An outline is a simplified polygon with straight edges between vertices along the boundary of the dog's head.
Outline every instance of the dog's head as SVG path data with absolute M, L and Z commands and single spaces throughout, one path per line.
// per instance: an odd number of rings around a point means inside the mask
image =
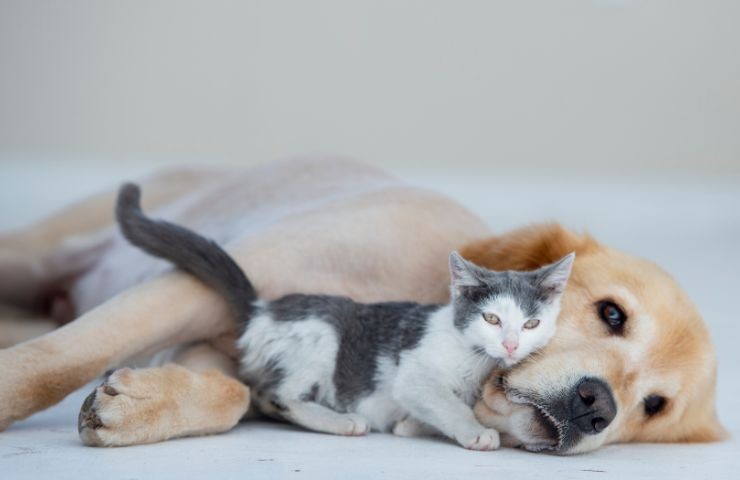
M 572 251 L 578 254 L 563 298 L 557 333 L 544 349 L 510 371 L 494 375 L 485 387 L 483 403 L 492 402 L 493 396 L 503 394 L 510 405 L 527 406 L 528 415 L 518 414 L 517 421 L 510 424 L 512 436 L 526 448 L 534 450 L 548 449 L 563 453 L 576 453 L 592 450 L 611 442 L 703 442 L 720 440 L 725 434 L 716 417 L 714 402 L 715 392 L 716 361 L 706 324 L 684 292 L 670 276 L 652 263 L 623 254 L 600 244 L 588 236 L 575 234 L 557 225 L 545 225 L 524 229 L 469 245 L 461 251 L 464 257 L 486 268 L 528 270 L 551 262 Z

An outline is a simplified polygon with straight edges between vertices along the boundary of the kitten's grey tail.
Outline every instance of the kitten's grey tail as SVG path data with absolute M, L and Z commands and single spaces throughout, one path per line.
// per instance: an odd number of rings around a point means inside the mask
M 191 274 L 219 293 L 228 303 L 239 322 L 246 325 L 254 310 L 253 302 L 257 300 L 256 291 L 246 275 L 233 259 L 216 243 L 184 227 L 165 221 L 152 219 L 146 216 L 140 206 L 140 188 L 137 184 L 128 183 L 123 185 L 119 191 L 116 208 L 116 217 L 123 234 L 128 241 L 151 255 L 168 260 L 181 269 Z

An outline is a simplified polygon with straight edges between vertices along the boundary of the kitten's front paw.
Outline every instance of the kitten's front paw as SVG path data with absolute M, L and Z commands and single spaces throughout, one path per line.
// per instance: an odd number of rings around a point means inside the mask
M 500 444 L 500 439 L 498 431 L 491 429 L 484 429 L 474 434 L 470 434 L 459 437 L 456 438 L 460 445 L 467 449 L 481 451 L 491 451 L 499 448 Z
M 369 432 L 369 425 L 366 419 L 361 416 L 357 415 L 353 415 L 349 414 L 351 415 L 347 415 L 344 421 L 346 423 L 342 427 L 340 431 L 340 435 L 353 436 L 363 436 Z

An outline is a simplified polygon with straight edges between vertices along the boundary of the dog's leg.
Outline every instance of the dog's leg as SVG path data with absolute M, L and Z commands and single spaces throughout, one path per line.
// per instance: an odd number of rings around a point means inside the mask
M 0 234 L 0 301 L 28 308 L 41 309 L 51 293 L 95 261 L 103 252 L 106 245 L 104 229 L 113 223 L 114 192 L 95 196 L 79 202 L 47 218 L 19 231 Z
M 43 336 L 0 351 L 0 429 L 35 412 L 53 405 L 69 394 L 129 357 L 146 352 L 155 352 L 173 345 L 209 338 L 230 332 L 235 325 L 223 300 L 202 284 L 189 276 L 175 272 L 148 281 L 121 294 L 63 327 Z
M 232 429 L 246 413 L 249 405 L 249 390 L 244 384 L 214 368 L 198 371 L 172 364 L 160 368 L 132 369 L 120 369 L 115 372 L 86 399 L 80 411 L 78 429 L 82 442 L 89 446 L 121 446 L 157 442 L 177 437 L 219 433 Z M 218 359 L 219 353 L 211 349 L 216 363 L 231 363 L 228 358 Z M 200 352 L 198 356 L 203 356 L 206 352 Z
M 10 247 L 0 247 L 0 301 L 35 311 L 41 311 L 57 318 L 60 324 L 66 323 L 74 318 L 74 309 L 67 295 L 68 285 L 73 279 L 95 263 L 105 251 L 112 238 L 108 232 L 64 238 L 53 248 L 47 250 L 43 247 L 36 248 L 31 240 L 26 246 Z
M 81 200 L 42 220 L 29 227 L 14 233 L 0 236 L 0 250 L 17 249 L 31 250 L 37 253 L 50 251 L 57 247 L 61 241 L 67 238 L 86 235 L 99 231 L 113 224 L 113 211 L 118 191 L 114 189 Z M 191 169 L 176 169 L 163 171 L 141 181 L 140 184 L 147 194 L 143 201 L 144 208 L 149 210 L 171 202 L 212 179 L 218 173 Z
M 2 305 L 0 308 L 0 348 L 6 348 L 11 346 L 52 331 L 58 325 L 52 319 L 48 318 L 8 306 Z
M 77 274 L 103 253 L 106 244 L 105 229 L 113 225 L 113 211 L 116 195 L 114 190 L 82 200 L 47 218 L 19 231 L 0 235 L 0 300 L 23 306 L 37 306 L 49 289 Z M 185 170 L 165 171 L 141 182 L 147 193 L 143 203 L 145 208 L 151 209 L 171 202 L 209 180 L 212 176 L 204 172 Z

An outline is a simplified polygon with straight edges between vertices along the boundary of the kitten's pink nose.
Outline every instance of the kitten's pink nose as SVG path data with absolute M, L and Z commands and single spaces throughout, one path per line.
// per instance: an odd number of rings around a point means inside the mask
M 518 341 L 514 340 L 505 340 L 501 343 L 507 351 L 510 356 L 512 355 L 514 351 L 518 348 Z

